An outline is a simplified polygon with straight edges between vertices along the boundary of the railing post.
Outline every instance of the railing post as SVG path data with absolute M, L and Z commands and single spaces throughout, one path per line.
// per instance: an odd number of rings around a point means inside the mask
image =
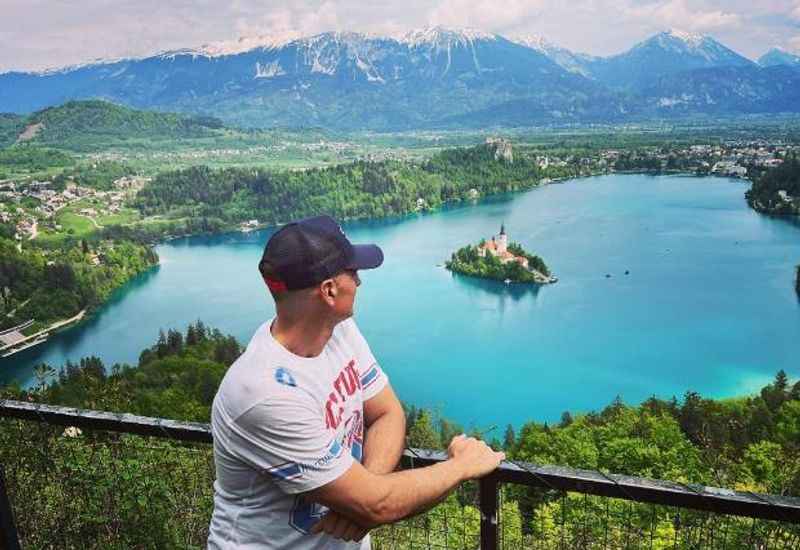
M 489 474 L 479 480 L 479 505 L 481 514 L 480 533 L 480 550 L 496 550 L 498 547 L 498 490 L 499 484 L 495 474 Z
M 0 550 L 19 550 L 20 546 L 19 542 L 18 535 L 14 521 L 13 513 L 6 489 L 5 477 L 3 468 L 0 465 Z

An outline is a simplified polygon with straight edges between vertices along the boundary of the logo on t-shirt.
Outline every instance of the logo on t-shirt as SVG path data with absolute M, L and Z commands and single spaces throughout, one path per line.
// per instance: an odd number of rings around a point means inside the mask
M 334 380 L 333 385 L 334 391 L 330 392 L 326 403 L 325 410 L 326 427 L 329 429 L 336 429 L 341 422 L 344 411 L 344 404 L 349 397 L 356 393 L 357 390 L 361 389 L 361 380 L 355 368 L 355 360 L 351 360 L 341 371 Z
M 296 387 L 297 385 L 295 380 L 291 373 L 286 369 L 280 366 L 275 372 L 275 378 L 278 383 L 292 387 Z

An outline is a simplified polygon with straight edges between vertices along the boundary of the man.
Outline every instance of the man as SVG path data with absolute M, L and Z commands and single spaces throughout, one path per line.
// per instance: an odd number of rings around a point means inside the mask
M 449 446 L 449 460 L 427 468 L 394 472 L 404 446 L 405 420 L 403 409 L 352 318 L 359 269 L 375 269 L 383 262 L 383 253 L 376 245 L 352 245 L 333 218 L 322 216 L 290 223 L 275 233 L 268 242 L 258 267 L 276 303 L 276 318 L 259 327 L 242 356 L 227 371 L 213 403 L 212 426 L 216 472 L 214 507 L 208 543 L 210 548 L 284 549 L 369 549 L 368 529 L 392 522 L 435 504 L 464 480 L 477 478 L 495 469 L 504 457 L 477 440 L 459 435 Z

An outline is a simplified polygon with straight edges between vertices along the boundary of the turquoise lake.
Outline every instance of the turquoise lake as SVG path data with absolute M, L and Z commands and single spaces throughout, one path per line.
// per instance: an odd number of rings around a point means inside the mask
M 688 389 L 719 398 L 756 391 L 783 368 L 792 379 L 799 377 L 800 305 L 794 290 L 794 267 L 800 260 L 800 226 L 754 213 L 745 203 L 746 182 L 729 179 L 634 175 L 612 175 L 566 182 L 433 213 L 388 221 L 346 224 L 345 228 L 353 242 L 375 242 L 384 249 L 386 260 L 380 269 L 363 273 L 356 304 L 356 319 L 400 397 L 406 402 L 437 409 L 447 417 L 483 430 L 498 426 L 491 435 L 501 437 L 504 424 L 557 420 L 563 411 L 599 410 L 619 395 L 628 403 L 637 403 L 651 395 L 681 397 Z M 135 363 L 142 348 L 153 344 L 160 328 L 182 328 L 198 318 L 246 343 L 257 326 L 275 312 L 256 265 L 270 230 L 252 233 L 180 239 L 157 247 L 162 265 L 125 286 L 95 318 L 15 357 L 0 360 L 0 376 L 30 384 L 33 366 L 44 361 L 58 368 L 66 360 L 96 354 L 109 365 L 118 362 Z M 539 289 L 472 279 L 451 274 L 441 266 L 453 250 L 496 233 L 504 222 L 510 238 L 543 257 L 560 282 Z

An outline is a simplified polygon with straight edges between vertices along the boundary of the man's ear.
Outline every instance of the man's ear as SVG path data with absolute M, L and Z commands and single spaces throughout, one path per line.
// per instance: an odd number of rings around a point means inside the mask
M 330 305 L 332 305 L 336 297 L 338 292 L 338 288 L 335 281 L 332 279 L 327 279 L 320 283 L 319 289 L 321 297 Z

